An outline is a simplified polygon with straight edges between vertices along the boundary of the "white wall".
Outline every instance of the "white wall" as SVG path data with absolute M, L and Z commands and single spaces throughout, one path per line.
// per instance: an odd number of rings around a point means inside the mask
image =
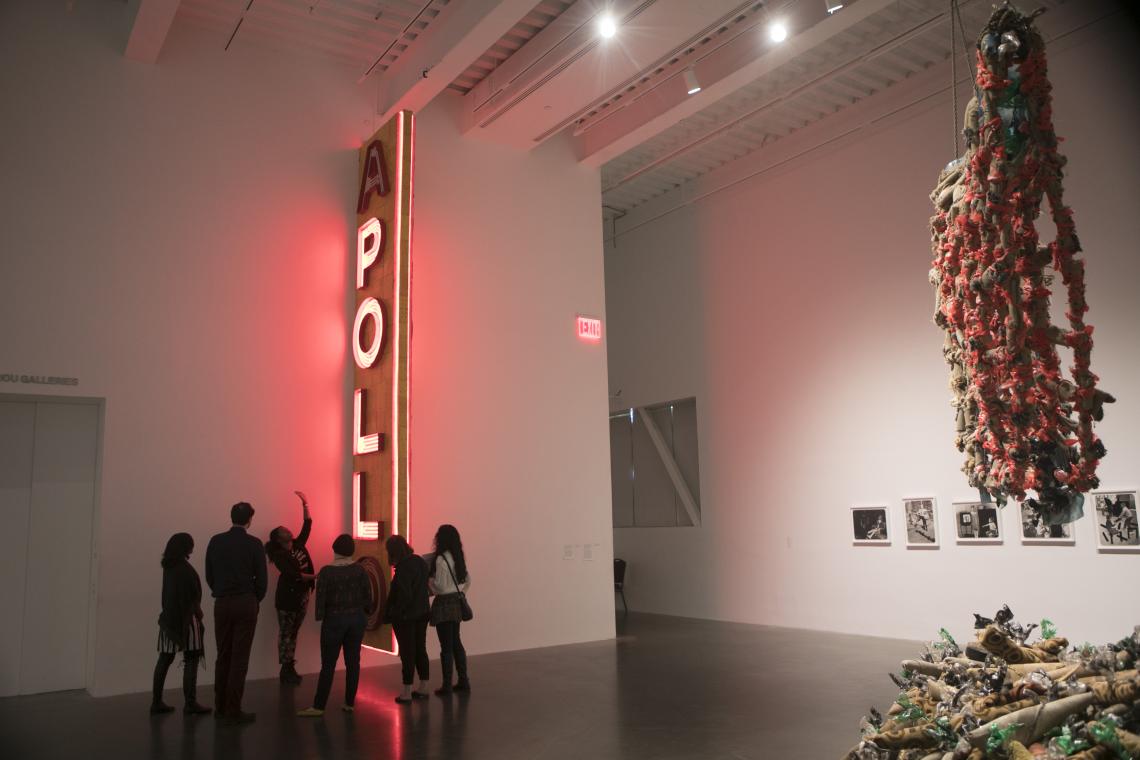
M 436 100 L 418 119 L 414 229 L 412 411 L 412 541 L 425 552 L 440 521 L 457 524 L 469 552 L 476 622 L 463 630 L 468 650 L 512 649 L 607 638 L 614 633 L 605 346 L 579 342 L 573 329 L 577 312 L 605 317 L 599 172 L 579 166 L 567 145 L 553 142 L 525 155 L 507 147 L 471 143 L 459 136 L 460 96 L 448 93 Z M 575 545 L 575 560 L 562 559 L 565 545 Z M 592 560 L 584 560 L 582 545 L 591 545 Z
M 239 44 L 224 54 L 216 36 L 176 22 L 157 66 L 124 60 L 125 5 L 42 3 L 25 0 L 0 7 L 0 100 L 7 115 L 1 147 L 0 371 L 80 377 L 79 387 L 43 391 L 107 398 L 100 514 L 94 693 L 107 694 L 147 688 L 153 663 L 160 585 L 159 556 L 170 533 L 186 530 L 198 538 L 197 567 L 210 534 L 227 528 L 229 504 L 244 498 L 256 506 L 255 533 L 300 521 L 293 488 L 308 491 L 317 520 L 311 545 L 318 564 L 331 559 L 330 540 L 348 526 L 347 406 L 350 377 L 345 359 L 357 147 L 372 130 L 372 90 L 357 87 L 355 70 Z M 446 106 L 420 118 L 413 356 L 413 542 L 425 549 L 437 521 L 457 523 L 470 549 L 477 617 L 466 637 L 475 652 L 611 637 L 608 461 L 605 455 L 605 357 L 572 340 L 574 310 L 603 311 L 597 172 L 564 170 L 572 160 L 555 146 L 529 158 L 460 143 Z M 276 621 L 268 603 L 259 622 L 250 676 L 276 673 Z M 599 561 L 560 564 L 561 543 L 600 543 Z M 317 627 L 310 618 L 301 636 L 300 667 L 317 668 Z M 4 392 L 27 393 L 29 386 L 3 385 Z
M 1079 640 L 1114 641 L 1140 622 L 1140 605 L 1131 589 L 1140 575 L 1140 555 L 1097 554 L 1089 508 L 1072 547 L 1021 546 L 1017 512 L 1003 511 L 1004 546 L 955 546 L 950 502 L 975 498 L 959 470 L 940 331 L 932 324 L 928 194 L 950 154 L 950 93 L 904 107 L 948 83 L 949 69 L 937 69 L 707 176 L 682 194 L 668 195 L 620 220 L 616 245 L 606 247 L 610 388 L 628 406 L 693 395 L 698 399 L 703 526 L 695 529 L 616 529 L 614 553 L 628 560 L 627 594 L 633 610 L 907 638 L 936 638 L 940 625 L 967 634 L 974 611 L 990 613 L 1006 601 L 1025 620 L 1053 619 L 1063 633 Z M 1110 451 L 1099 472 L 1107 488 L 1140 487 L 1140 332 L 1135 201 L 1140 195 L 1140 147 L 1135 136 L 1140 97 L 1130 75 L 1137 70 L 1135 30 L 1120 13 L 1066 37 L 1049 47 L 1057 127 L 1070 160 L 1066 187 L 1088 263 L 1089 318 L 1096 328 L 1093 368 L 1119 399 L 1098 429 Z M 907 551 L 900 499 L 925 494 L 938 497 L 941 550 Z M 894 543 L 885 549 L 851 546 L 850 506 L 889 503 Z M 861 131 L 794 160 L 795 154 L 862 125 Z M 737 184 L 677 209 L 679 203 L 740 180 Z

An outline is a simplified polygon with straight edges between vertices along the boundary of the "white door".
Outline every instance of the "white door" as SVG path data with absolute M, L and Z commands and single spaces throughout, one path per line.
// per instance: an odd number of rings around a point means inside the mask
M 86 684 L 94 516 L 97 476 L 100 407 L 95 403 L 20 400 L 0 402 L 0 526 L 0 578 L 0 608 L 10 613 L 0 617 L 0 696 L 84 688 Z

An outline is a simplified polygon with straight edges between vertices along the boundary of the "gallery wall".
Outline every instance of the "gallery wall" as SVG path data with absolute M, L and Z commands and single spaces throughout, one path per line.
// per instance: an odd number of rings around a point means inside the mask
M 258 508 L 252 531 L 262 537 L 277 523 L 299 528 L 300 510 L 292 490 L 307 491 L 316 520 L 311 546 L 317 564 L 331 560 L 330 540 L 349 525 L 347 446 L 350 376 L 346 362 L 358 146 L 374 130 L 372 89 L 355 85 L 359 72 L 309 57 L 239 43 L 224 53 L 217 36 L 176 21 L 157 65 L 124 60 L 125 5 L 109 3 L 38 3 L 27 0 L 0 9 L 0 97 L 9 115 L 0 147 L 3 253 L 0 281 L 0 372 L 77 377 L 75 388 L 0 384 L 0 393 L 64 394 L 106 398 L 98 515 L 92 691 L 101 695 L 148 688 L 153 661 L 161 577 L 157 560 L 170 533 L 188 530 L 199 541 L 192 562 L 200 571 L 207 537 L 227 527 L 229 505 L 246 499 Z M 474 653 L 612 637 L 604 348 L 577 343 L 572 332 L 575 311 L 603 313 L 598 173 L 580 169 L 555 145 L 529 161 L 462 142 L 446 104 L 419 119 L 412 402 L 412 542 L 426 551 L 436 524 L 447 519 L 462 530 L 470 556 L 478 618 L 464 637 Z M 275 623 L 271 602 L 262 606 L 250 677 L 276 674 Z M 316 670 L 318 625 L 309 618 L 301 634 L 299 669 Z M 597 561 L 562 561 L 564 544 L 591 545 Z M 391 661 L 373 654 L 367 665 Z
M 936 638 L 940 626 L 967 635 L 974 611 L 991 613 L 1005 601 L 1027 622 L 1047 617 L 1076 641 L 1117 640 L 1140 622 L 1140 608 L 1128 588 L 1140 574 L 1140 554 L 1098 554 L 1090 509 L 1078 524 L 1073 546 L 1022 546 L 1016 510 L 1001 513 L 1002 546 L 956 545 L 950 503 L 975 498 L 959 470 L 941 332 L 932 324 L 928 197 L 940 169 L 953 157 L 948 67 L 935 68 L 640 208 L 620 220 L 606 250 L 610 391 L 622 408 L 695 395 L 698 403 L 702 524 L 699 528 L 616 529 L 615 553 L 629 562 L 626 592 L 632 610 L 905 638 Z M 1105 388 L 1119 397 L 1097 429 L 1110 451 L 1099 472 L 1107 489 L 1140 487 L 1140 300 L 1134 205 L 1140 194 L 1140 146 L 1135 139 L 1140 97 L 1130 78 L 1137 69 L 1136 30 L 1122 11 L 1095 21 L 1115 4 L 1087 3 L 1091 19 L 1071 12 L 1049 50 L 1057 126 L 1067 158 L 1066 199 L 1073 207 L 1088 266 L 1089 320 L 1096 326 L 1093 366 Z M 919 495 L 937 498 L 941 549 L 920 551 L 905 548 L 901 499 Z M 852 546 L 850 506 L 888 504 L 893 541 L 886 547 Z

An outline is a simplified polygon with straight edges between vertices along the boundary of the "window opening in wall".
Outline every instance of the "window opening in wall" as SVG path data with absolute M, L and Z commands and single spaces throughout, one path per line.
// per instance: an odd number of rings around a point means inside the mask
M 699 453 L 695 397 L 611 412 L 610 418 L 611 464 L 613 527 L 692 527 L 700 524 Z

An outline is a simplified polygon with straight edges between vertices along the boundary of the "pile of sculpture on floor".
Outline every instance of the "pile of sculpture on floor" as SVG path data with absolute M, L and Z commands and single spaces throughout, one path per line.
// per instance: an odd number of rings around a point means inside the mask
M 902 691 L 885 716 L 874 709 L 862 720 L 862 741 L 845 755 L 843 760 L 981 760 L 988 758 L 1019 760 L 1034 758 L 1088 760 L 1140 760 L 1140 675 L 1136 669 L 1140 656 L 1140 626 L 1129 636 L 1111 645 L 1071 647 L 1048 619 L 1028 626 L 1017 623 L 1007 605 L 990 619 L 975 614 L 976 641 L 962 648 L 944 628 L 939 641 L 929 643 L 920 659 L 902 661 L 902 675 L 890 675 Z
M 995 11 L 977 41 L 975 95 L 968 103 L 964 117 L 965 154 L 944 169 L 931 196 L 937 214 L 931 219 L 933 262 L 930 278 L 937 295 L 935 321 L 945 332 L 944 350 L 957 417 L 956 446 L 967 455 L 963 470 L 984 499 L 1003 504 L 1011 497 L 1021 500 L 1051 525 L 1073 522 L 1083 514 L 1084 493 L 1097 487 L 1096 467 L 1106 451 L 1092 427 L 1113 397 L 1097 388 L 1097 377 L 1090 369 L 1093 327 L 1086 323 L 1085 270 L 1071 210 L 1064 204 L 1062 183 L 1065 160 L 1058 152 L 1043 39 L 1033 23 L 1036 14 L 1024 14 L 1007 3 Z M 1049 300 L 1054 277 L 1059 276 L 1067 292 L 1067 329 L 1051 323 Z M 1052 243 L 1042 244 L 1034 224 L 1046 199 L 1058 234 Z M 1064 375 L 1058 345 L 1072 352 L 1071 378 Z

